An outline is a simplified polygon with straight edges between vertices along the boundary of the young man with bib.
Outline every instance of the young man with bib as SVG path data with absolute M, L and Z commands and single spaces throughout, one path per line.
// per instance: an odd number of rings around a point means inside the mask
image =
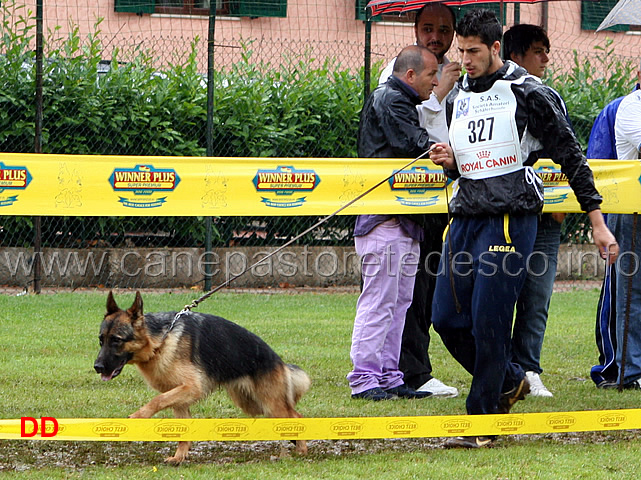
M 504 63 L 500 58 L 502 27 L 494 12 L 482 9 L 469 11 L 456 27 L 458 47 L 466 73 L 457 83 L 448 97 L 446 106 L 450 144 L 439 144 L 431 155 L 431 160 L 444 167 L 448 177 L 456 180 L 449 208 L 452 218 L 446 238 L 433 303 L 433 325 L 451 354 L 473 377 L 466 403 L 467 414 L 489 414 L 508 413 L 514 404 L 530 391 L 523 369 L 510 361 L 511 330 L 515 304 L 527 273 L 527 260 L 532 251 L 537 229 L 537 218 L 543 208 L 543 184 L 532 168 L 538 150 L 545 149 L 567 177 L 583 210 L 587 212 L 592 224 L 594 241 L 602 255 L 614 261 L 619 251 L 615 239 L 605 224 L 599 207 L 602 200 L 595 187 L 592 173 L 570 126 L 549 89 L 543 86 L 539 79 L 509 60 Z M 449 440 L 446 447 L 476 448 L 489 445 L 493 437 L 457 437 Z

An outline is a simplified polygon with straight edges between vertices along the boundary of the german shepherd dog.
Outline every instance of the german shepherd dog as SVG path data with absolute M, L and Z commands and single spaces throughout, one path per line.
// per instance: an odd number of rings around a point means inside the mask
M 132 418 L 149 418 L 163 409 L 172 407 L 176 418 L 191 418 L 189 407 L 219 387 L 224 387 L 235 404 L 250 416 L 264 415 L 275 418 L 297 418 L 302 416 L 295 410 L 295 405 L 312 384 L 308 375 L 297 366 L 286 364 L 261 338 L 235 323 L 214 315 L 190 312 L 183 315 L 177 320 L 173 329 L 169 329 L 176 312 L 144 313 L 141 294 L 137 292 L 132 306 L 125 311 L 119 308 L 111 291 L 106 302 L 107 311 L 100 327 L 99 341 L 101 348 L 93 367 L 104 381 L 114 379 L 127 364 L 135 364 L 148 384 L 161 393 L 129 417 Z M 175 455 L 164 460 L 178 465 L 186 458 L 191 442 L 179 442 Z M 306 441 L 296 440 L 296 451 L 301 454 L 307 453 Z

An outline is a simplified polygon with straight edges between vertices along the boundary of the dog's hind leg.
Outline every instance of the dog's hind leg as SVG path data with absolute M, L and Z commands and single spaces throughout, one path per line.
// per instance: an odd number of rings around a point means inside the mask
M 294 409 L 288 406 L 285 401 L 278 405 L 273 405 L 269 412 L 268 416 L 272 418 L 302 418 L 303 416 Z M 304 440 L 295 440 L 296 452 L 301 455 L 305 455 L 308 453 L 307 442 Z
M 258 378 L 243 378 L 224 385 L 234 403 L 246 413 L 252 416 L 264 415 L 273 418 L 301 418 L 302 416 L 293 408 L 295 403 L 288 389 L 289 379 L 283 366 L 265 374 Z M 307 445 L 305 440 L 295 440 L 297 453 L 303 455 L 307 453 Z M 282 451 L 282 457 L 286 453 Z
M 294 409 L 295 401 L 291 394 L 291 380 L 284 369 L 277 369 L 259 380 L 255 392 L 259 399 L 259 403 L 263 405 L 265 415 L 272 418 L 302 418 L 301 414 Z M 295 440 L 296 448 L 296 452 L 301 455 L 306 455 L 308 451 L 306 440 Z
M 170 464 L 177 465 L 183 462 L 186 458 L 192 442 L 188 441 L 178 441 L 178 447 L 174 456 L 166 458 L 165 462 Z M 190 412 L 188 407 L 174 407 L 174 414 L 175 418 L 191 418 Z

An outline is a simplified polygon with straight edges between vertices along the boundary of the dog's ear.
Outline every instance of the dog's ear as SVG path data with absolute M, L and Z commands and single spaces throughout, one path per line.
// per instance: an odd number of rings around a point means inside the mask
M 131 307 L 127 311 L 131 317 L 135 319 L 139 317 L 143 317 L 143 303 L 141 295 L 139 291 L 137 291 L 134 301 Z
M 106 304 L 107 311 L 107 315 L 110 315 L 119 311 L 120 311 L 120 309 L 117 304 L 114 298 L 113 293 L 111 290 L 108 295 L 107 301 Z

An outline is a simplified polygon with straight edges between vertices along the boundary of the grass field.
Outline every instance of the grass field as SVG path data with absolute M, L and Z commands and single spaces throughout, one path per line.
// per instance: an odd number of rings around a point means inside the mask
M 250 479 L 325 478 L 356 479 L 379 478 L 517 479 L 542 478 L 629 479 L 638 477 L 641 442 L 636 431 L 502 436 L 493 448 L 475 451 L 444 450 L 441 439 L 422 439 L 311 441 L 307 457 L 278 458 L 279 442 L 204 442 L 196 444 L 188 462 L 179 467 L 164 466 L 163 459 L 175 449 L 175 443 L 71 442 L 0 441 L 0 471 L 4 478 L 245 478 Z M 31 416 L 124 418 L 154 396 L 133 367 L 128 366 L 116 380 L 102 383 L 92 367 L 98 350 L 97 333 L 105 308 L 106 292 L 93 292 L 0 298 L 0 418 Z M 350 369 L 349 350 L 356 294 L 335 293 L 218 293 L 200 306 L 197 310 L 222 315 L 261 335 L 286 361 L 300 365 L 311 375 L 314 385 L 298 406 L 305 417 L 379 416 L 464 414 L 470 377 L 449 355 L 435 333 L 430 351 L 435 375 L 462 391 L 460 398 L 368 403 L 351 400 L 345 376 Z M 598 290 L 554 293 L 543 354 L 544 382 L 556 396 L 552 398 L 530 398 L 516 405 L 514 412 L 545 412 L 639 407 L 641 392 L 598 391 L 589 379 L 589 368 L 598 360 L 594 339 L 594 319 Z M 213 418 L 243 416 L 221 391 L 191 409 L 194 417 Z M 197 296 L 194 292 L 144 295 L 146 311 L 177 310 Z M 116 297 L 121 307 L 128 307 L 133 299 L 133 292 L 121 292 Z

